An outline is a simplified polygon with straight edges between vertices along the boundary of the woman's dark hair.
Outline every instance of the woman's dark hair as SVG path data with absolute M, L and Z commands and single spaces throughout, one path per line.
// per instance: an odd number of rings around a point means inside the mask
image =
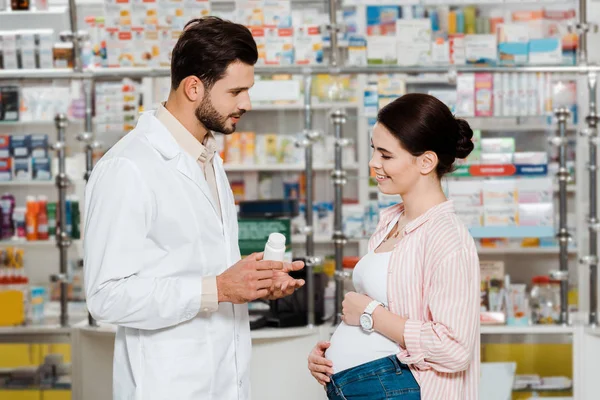
M 216 81 L 222 79 L 228 66 L 233 62 L 240 61 L 248 65 L 253 65 L 257 62 L 258 56 L 257 46 L 249 30 L 245 26 L 211 16 L 193 19 L 187 23 L 172 52 L 171 61 L 171 81 L 172 89 L 177 89 L 183 79 L 189 76 L 196 76 L 201 80 L 206 88 L 211 88 Z
M 440 178 L 445 174 L 452 171 L 452 167 L 456 158 L 465 158 L 470 154 L 474 147 L 472 140 L 473 132 L 466 120 L 455 118 L 448 107 L 438 99 L 430 95 L 418 93 L 410 93 L 402 96 L 388 104 L 379 111 L 377 121 L 386 127 L 399 141 L 402 147 L 414 156 L 419 156 L 428 151 L 435 152 L 438 158 L 438 164 L 436 168 L 436 173 Z

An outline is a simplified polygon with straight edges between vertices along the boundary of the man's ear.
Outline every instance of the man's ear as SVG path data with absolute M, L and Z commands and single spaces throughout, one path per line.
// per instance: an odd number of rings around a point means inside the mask
M 185 78 L 180 84 L 186 96 L 191 102 L 195 102 L 203 100 L 205 90 L 202 81 L 198 78 L 194 76 L 190 76 Z

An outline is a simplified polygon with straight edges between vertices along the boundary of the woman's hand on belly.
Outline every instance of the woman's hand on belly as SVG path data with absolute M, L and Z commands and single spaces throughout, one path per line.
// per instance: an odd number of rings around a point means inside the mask
M 366 308 L 372 300 L 371 298 L 365 295 L 354 292 L 348 292 L 345 296 L 345 298 L 342 304 L 342 319 L 347 325 L 354 326 L 359 326 L 360 322 L 360 316 L 362 315 Z
M 311 374 L 318 382 L 320 384 L 324 386 L 331 381 L 329 376 L 333 375 L 333 363 L 325 358 L 325 351 L 329 348 L 330 344 L 329 342 L 321 341 L 315 346 L 309 355 L 308 360 L 308 368 Z

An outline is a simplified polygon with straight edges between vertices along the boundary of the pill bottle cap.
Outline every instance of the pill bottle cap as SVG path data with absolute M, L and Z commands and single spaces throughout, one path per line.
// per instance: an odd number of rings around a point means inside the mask
M 281 249 L 285 248 L 286 238 L 283 234 L 276 232 L 270 234 L 268 240 L 268 244 L 272 247 L 277 249 Z

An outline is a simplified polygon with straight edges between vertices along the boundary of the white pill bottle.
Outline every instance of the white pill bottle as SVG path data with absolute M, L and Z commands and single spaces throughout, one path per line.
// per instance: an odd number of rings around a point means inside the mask
M 265 246 L 263 260 L 278 261 L 283 262 L 286 249 L 286 238 L 283 234 L 276 232 L 270 234 L 267 242 Z

